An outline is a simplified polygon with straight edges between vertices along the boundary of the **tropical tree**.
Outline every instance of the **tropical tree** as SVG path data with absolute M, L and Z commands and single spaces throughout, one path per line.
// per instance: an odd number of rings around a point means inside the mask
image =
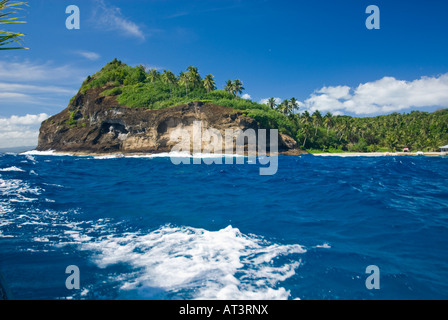
M 189 79 L 189 81 L 193 88 L 197 87 L 201 82 L 201 78 L 197 68 L 192 66 L 190 66 L 186 69 L 188 70 L 187 75 Z
M 187 96 L 188 94 L 188 92 L 190 79 L 189 75 L 186 73 L 181 72 L 179 76 L 179 84 L 185 86 L 186 94 Z
M 309 124 L 303 124 L 299 130 L 299 134 L 303 136 L 304 138 L 302 146 L 302 148 L 304 148 L 306 147 L 306 143 L 308 138 L 311 134 L 311 128 Z
M 344 118 L 340 123 L 338 126 L 338 131 L 340 136 L 339 137 L 339 142 L 341 142 L 343 138 L 343 137 L 347 135 L 347 132 L 351 132 L 350 131 L 351 126 L 348 120 Z
M 204 78 L 203 83 L 205 88 L 207 92 L 207 95 L 212 91 L 216 89 L 214 78 L 215 77 L 211 74 L 209 74 Z
M 287 115 L 289 114 L 291 110 L 290 105 L 290 101 L 288 100 L 283 100 L 283 101 L 278 107 L 278 111 L 279 111 L 285 115 Z
M 226 83 L 224 88 L 228 93 L 233 94 L 233 82 L 232 80 L 228 80 Z
M 176 80 L 176 77 L 174 73 L 173 72 L 164 70 L 164 72 L 161 77 L 163 83 L 168 84 L 170 89 L 170 94 L 172 98 L 172 85 L 174 85 Z
M 147 77 L 150 82 L 153 83 L 158 79 L 159 79 L 160 75 L 160 73 L 156 70 L 158 69 L 153 68 L 149 70 L 148 73 Z
M 300 123 L 304 125 L 306 125 L 310 124 L 311 120 L 311 118 L 310 114 L 308 110 L 305 110 L 302 115 L 300 119 Z
M 313 124 L 315 128 L 315 136 L 317 135 L 317 131 L 320 126 L 322 125 L 322 121 L 323 119 L 321 114 L 317 109 L 313 114 L 312 116 L 313 120 Z
M 296 99 L 296 97 L 295 99 L 294 97 L 290 99 L 289 103 L 291 110 L 291 112 L 296 111 L 294 110 L 298 111 L 299 109 L 299 103 Z
M 19 7 L 27 4 L 24 2 L 10 2 L 10 0 L 2 0 L 0 3 L 0 25 L 5 25 L 21 23 L 26 23 L 23 21 L 19 21 L 17 17 L 11 17 L 10 15 L 18 13 L 13 9 L 20 9 Z M 20 41 L 22 41 L 23 34 L 15 32 L 11 32 L 2 30 L 0 30 L 0 50 L 23 49 L 28 49 L 22 46 L 16 47 L 3 47 L 12 43 L 16 43 L 20 45 Z M 7 11 L 11 9 L 13 11 Z
M 240 80 L 238 79 L 233 82 L 233 92 L 234 96 L 236 96 L 240 94 L 245 90 L 243 86 L 243 82 Z
M 300 125 L 299 133 L 304 136 L 304 141 L 302 145 L 303 149 L 305 147 L 308 136 L 309 138 L 310 132 L 311 117 L 310 115 L 308 111 L 309 110 L 305 110 L 301 116 L 299 121 Z
M 323 123 L 327 130 L 327 137 L 329 134 L 329 129 L 333 127 L 334 123 L 332 114 L 329 112 L 328 111 L 326 115 L 325 115 Z
M 273 97 L 272 97 L 268 99 L 266 104 L 272 109 L 275 109 L 277 105 L 276 103 L 276 99 Z

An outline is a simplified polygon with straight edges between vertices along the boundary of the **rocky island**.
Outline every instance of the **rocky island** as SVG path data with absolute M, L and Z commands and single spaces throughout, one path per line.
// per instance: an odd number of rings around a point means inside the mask
M 175 76 L 169 77 L 170 73 L 166 71 L 162 74 L 154 70 L 147 71 L 142 67 L 131 68 L 115 59 L 92 77 L 88 77 L 77 94 L 73 97 L 65 110 L 43 122 L 40 131 L 37 150 L 41 151 L 52 150 L 59 152 L 68 152 L 76 154 L 112 154 L 121 153 L 125 154 L 170 152 L 176 143 L 169 138 L 172 131 L 181 128 L 191 132 L 194 121 L 201 121 L 204 129 L 213 128 L 224 134 L 225 130 L 270 129 L 272 125 L 264 125 L 257 120 L 257 115 L 270 110 L 264 110 L 255 104 L 238 97 L 233 91 L 215 90 L 206 85 L 206 79 L 201 80 L 194 67 L 190 67 L 186 77 L 181 74 L 178 81 Z M 296 141 L 281 130 L 279 134 L 278 152 L 288 154 L 301 154 L 307 152 L 300 149 Z M 251 107 L 255 106 L 255 117 L 251 117 L 252 108 L 237 108 L 241 105 Z M 230 103 L 236 103 L 237 107 L 225 106 Z M 182 83 L 182 79 L 186 79 L 182 88 L 178 82 Z

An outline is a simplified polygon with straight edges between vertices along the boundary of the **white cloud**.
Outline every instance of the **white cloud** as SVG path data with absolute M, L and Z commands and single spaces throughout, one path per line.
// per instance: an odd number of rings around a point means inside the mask
M 97 53 L 89 51 L 76 51 L 75 54 L 76 54 L 89 60 L 90 60 L 94 61 L 99 59 L 101 56 Z
M 333 112 L 337 110 L 344 109 L 343 103 L 339 100 L 338 96 L 339 96 L 337 92 L 330 89 L 331 90 L 324 90 L 324 92 L 317 91 L 311 95 L 308 99 L 304 101 L 304 105 L 306 109 L 311 112 L 318 110 L 322 112 L 328 111 Z M 336 96 L 333 96 L 333 93 L 336 93 Z
M 8 118 L 0 118 L 0 148 L 6 148 L 24 146 L 36 146 L 38 137 L 40 124 L 49 117 L 46 113 L 42 113 L 37 115 L 32 115 L 28 114 L 24 116 L 18 116 L 14 115 Z
M 249 100 L 253 98 L 248 94 L 247 93 L 242 95 L 242 99 L 244 99 Z
M 77 83 L 85 78 L 80 74 L 85 73 L 78 68 L 73 67 L 68 65 L 56 66 L 50 62 L 42 63 L 37 63 L 26 60 L 22 61 L 10 61 L 4 60 L 0 62 L 0 81 L 5 81 L 9 82 L 16 81 L 20 82 L 33 81 L 53 81 L 62 79 Z
M 48 119 L 48 115 L 44 113 L 40 113 L 42 114 L 34 115 L 30 115 L 28 114 L 24 116 L 18 116 L 14 115 L 8 118 L 0 118 L 0 124 L 3 128 L 0 129 L 1 131 L 5 127 L 9 125 L 40 125 L 44 120 Z
M 0 99 L 4 100 L 2 101 L 11 100 L 18 100 L 16 99 L 22 100 L 26 99 L 26 100 L 30 99 L 30 96 L 26 95 L 26 94 L 10 92 L 0 92 Z
M 271 98 L 264 98 L 266 99 L 262 99 L 258 102 L 261 104 L 267 104 L 269 99 Z M 275 103 L 278 105 L 279 104 L 283 101 L 281 98 L 277 97 L 273 98 L 275 99 Z
M 448 107 L 448 72 L 438 77 L 424 77 L 411 81 L 398 80 L 393 77 L 385 77 L 379 80 L 362 84 L 355 88 L 351 88 L 347 86 L 325 87 L 313 93 L 304 103 L 306 108 L 312 112 L 316 110 L 323 112 L 348 112 L 360 115 L 380 114 L 399 111 L 411 108 L 436 107 Z
M 9 107 L 12 111 L 16 110 L 18 105 L 24 105 L 28 106 L 33 105 L 38 105 L 51 106 L 55 103 L 48 100 L 50 99 L 45 99 L 45 97 L 34 96 L 29 94 L 20 93 L 14 92 L 0 92 L 0 98 L 5 108 L 3 112 Z
M 347 99 L 351 98 L 350 91 L 350 87 L 346 86 L 338 86 L 334 87 L 324 87 L 316 92 L 326 94 L 331 96 L 337 99 Z
M 0 60 L 0 91 L 1 111 L 3 116 L 8 116 L 12 114 L 16 114 L 18 109 L 23 113 L 36 113 L 41 112 L 52 113 L 60 110 L 67 105 L 70 98 L 75 95 L 80 85 L 87 75 L 87 72 L 81 68 L 68 65 L 57 65 L 50 61 L 44 62 L 34 62 L 27 60 L 21 60 L 13 59 L 12 61 Z M 41 109 L 36 111 L 36 106 L 42 106 Z
M 109 4 L 106 4 L 104 0 L 97 0 L 97 7 L 94 13 L 94 20 L 97 25 L 106 30 L 111 31 L 118 31 L 126 35 L 138 38 L 138 39 L 145 40 L 145 35 L 139 26 L 135 23 L 125 18 L 122 13 L 120 8 L 113 6 Z
M 75 94 L 76 92 L 75 90 L 54 86 L 40 86 L 23 84 L 13 83 L 8 83 L 0 82 L 0 94 L 5 93 L 10 93 L 19 91 L 20 92 L 26 91 L 28 93 L 32 93 L 47 92 L 65 94 Z

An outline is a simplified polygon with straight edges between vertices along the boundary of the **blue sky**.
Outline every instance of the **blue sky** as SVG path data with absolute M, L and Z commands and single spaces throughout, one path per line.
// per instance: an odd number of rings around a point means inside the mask
M 258 101 L 273 96 L 279 100 L 294 97 L 301 101 L 301 109 L 329 111 L 338 114 L 365 116 L 414 110 L 432 111 L 438 108 L 448 107 L 448 25 L 446 21 L 448 2 L 437 0 L 421 1 L 337 0 L 316 1 L 222 0 L 191 1 L 159 0 L 29 0 L 29 5 L 21 14 L 28 23 L 14 26 L 14 30 L 26 33 L 24 44 L 31 49 L 0 52 L 0 125 L 0 148 L 13 138 L 18 126 L 28 124 L 29 136 L 36 133 L 29 123 L 37 124 L 43 117 L 55 114 L 64 109 L 87 75 L 94 73 L 115 57 L 130 65 L 142 64 L 179 73 L 191 65 L 198 67 L 202 75 L 212 73 L 220 89 L 228 79 L 241 79 L 251 100 Z M 69 30 L 65 28 L 66 8 L 70 4 L 78 5 L 81 15 L 81 30 Z M 372 4 L 380 8 L 380 30 L 368 30 L 364 24 L 367 18 L 366 7 Z M 25 143 L 23 137 L 12 144 Z

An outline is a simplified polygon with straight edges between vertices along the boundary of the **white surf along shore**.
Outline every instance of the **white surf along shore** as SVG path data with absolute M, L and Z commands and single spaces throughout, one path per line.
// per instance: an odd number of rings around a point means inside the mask
M 242 155 L 232 154 L 234 155 L 222 154 L 193 154 L 182 152 L 160 153 L 150 154 L 152 153 L 145 154 L 141 153 L 135 154 L 122 154 L 124 153 L 108 154 L 80 153 L 74 152 L 58 152 L 53 150 L 41 151 L 32 150 L 19 154 L 28 155 L 42 155 L 65 156 L 78 156 L 93 157 L 101 159 L 124 157 L 148 157 L 152 158 L 159 157 L 190 157 L 211 158 L 231 156 L 236 157 L 243 157 Z M 346 152 L 344 153 L 313 153 L 312 156 L 327 157 L 362 157 L 360 156 L 369 157 L 394 156 L 424 156 L 441 157 L 448 156 L 448 152 L 363 152 L 365 153 L 357 152 Z
M 163 157 L 196 158 L 210 158 L 233 157 L 244 157 L 243 155 L 233 154 L 225 154 L 199 153 L 192 154 L 187 152 L 153 153 L 112 153 L 108 154 L 104 153 L 93 153 L 71 152 L 58 152 L 54 150 L 43 151 L 31 150 L 19 154 L 24 155 L 30 155 L 53 156 L 70 156 L 89 157 L 93 157 L 97 159 L 104 159 L 121 158 L 125 157 L 130 158 L 154 158 Z
M 313 154 L 314 156 L 327 157 L 337 156 L 338 157 L 358 157 L 362 156 L 369 157 L 394 156 L 431 156 L 435 157 L 442 156 L 447 156 L 448 154 L 445 152 L 371 152 L 369 153 L 317 153 Z

